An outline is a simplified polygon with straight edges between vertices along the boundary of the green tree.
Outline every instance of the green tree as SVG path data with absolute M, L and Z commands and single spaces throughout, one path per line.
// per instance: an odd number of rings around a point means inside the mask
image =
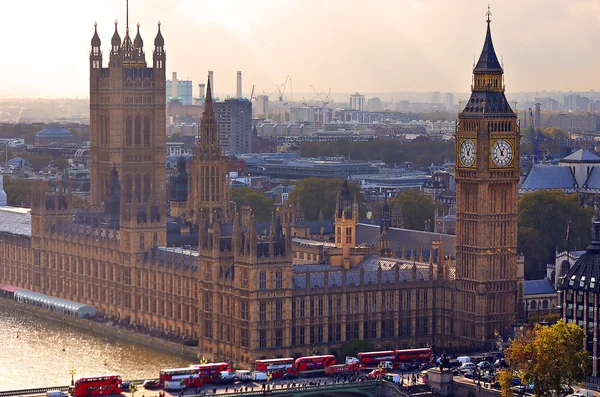
M 24 153 L 21 157 L 22 157 L 30 162 L 30 166 L 34 171 L 39 171 L 47 167 L 52 158 L 50 155 L 32 155 Z
M 542 132 L 542 135 L 550 139 L 555 140 L 559 140 L 566 139 L 570 136 L 567 132 L 562 129 L 553 127 L 547 127 L 549 128 L 545 128 Z
M 343 185 L 343 180 L 336 178 L 313 178 L 301 179 L 297 182 L 294 191 L 290 194 L 290 199 L 296 201 L 301 206 L 306 220 L 317 220 L 321 209 L 325 219 L 333 219 L 336 207 L 338 195 Z M 360 204 L 359 213 L 359 217 L 364 217 L 366 214 L 366 208 L 363 203 L 363 196 L 358 185 L 353 182 L 348 183 L 352 198 L 356 194 L 357 200 Z
M 69 161 L 65 159 L 59 158 L 53 160 L 55 166 L 58 170 L 63 171 L 66 169 L 68 169 L 70 166 Z
M 72 201 L 72 205 L 74 209 L 83 209 L 87 208 L 87 201 L 82 197 L 77 195 L 73 195 Z
M 31 180 L 25 179 L 12 179 L 9 177 L 4 177 L 4 190 L 7 195 L 7 204 L 10 206 L 20 207 L 24 205 L 28 207 L 33 184 Z
M 526 330 L 522 336 L 516 338 L 505 352 L 505 357 L 510 367 L 509 373 L 513 376 L 518 375 L 524 384 L 533 384 L 533 393 L 538 397 L 549 397 L 561 395 L 563 385 L 574 385 L 584 381 L 589 370 L 591 362 L 588 352 L 583 349 L 582 342 L 586 336 L 582 328 L 574 323 L 567 323 L 562 319 L 552 326 L 542 326 L 538 324 L 534 328 Z
M 442 204 L 436 203 L 427 195 L 421 191 L 410 189 L 412 190 L 406 190 L 399 194 L 394 200 L 393 205 L 399 205 L 402 210 L 405 228 L 416 230 L 425 230 L 426 222 L 430 223 L 430 230 L 433 230 L 433 223 L 435 220 L 435 211 L 437 207 L 440 212 L 446 210 L 446 207 Z
M 236 203 L 237 207 L 248 206 L 252 209 L 256 222 L 268 222 L 272 220 L 272 216 L 275 209 L 274 205 L 275 201 L 264 194 L 264 193 L 256 191 L 248 187 L 232 188 L 230 195 L 231 200 Z
M 345 343 L 341 346 L 340 351 L 340 357 L 356 357 L 359 352 L 375 351 L 375 345 L 371 341 L 367 340 L 363 340 L 355 339 L 357 340 L 352 340 Z
M 541 190 L 523 195 L 518 202 L 518 250 L 525 255 L 525 274 L 527 278 L 541 277 L 545 272 L 544 268 L 545 264 L 553 261 L 553 255 L 556 248 L 561 250 L 586 247 L 589 243 L 589 232 L 594 212 L 592 208 L 581 208 L 578 194 L 566 194 L 560 190 Z M 567 229 L 569 232 L 567 241 Z

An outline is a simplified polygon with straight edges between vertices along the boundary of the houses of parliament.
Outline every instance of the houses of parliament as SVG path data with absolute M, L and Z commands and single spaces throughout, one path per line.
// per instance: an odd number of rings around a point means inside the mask
M 73 211 L 71 190 L 66 182 L 52 192 L 41 182 L 34 183 L 30 209 L 0 208 L 0 283 L 95 306 L 102 314 L 178 335 L 199 339 L 198 354 L 210 360 L 230 360 L 240 367 L 250 366 L 255 359 L 336 352 L 347 340 L 370 339 L 380 348 L 429 347 L 452 350 L 481 348 L 492 343 L 498 334 L 507 336 L 522 303 L 522 276 L 518 277 L 517 248 L 517 193 L 520 134 L 515 115 L 504 95 L 503 69 L 493 48 L 489 16 L 483 50 L 473 70 L 472 95 L 460 113 L 456 134 L 456 177 L 457 191 L 455 259 L 445 255 L 442 242 L 434 242 L 429 257 L 399 255 L 390 242 L 390 208 L 385 203 L 376 245 L 357 244 L 358 204 L 345 183 L 338 196 L 332 240 L 322 241 L 295 233 L 298 214 L 293 205 L 280 208 L 271 224 L 257 224 L 250 209 L 230 202 L 226 159 L 222 153 L 209 83 L 195 152 L 189 169 L 181 160 L 178 174 L 170 181 L 171 201 L 166 201 L 165 140 L 166 49 L 159 22 L 153 44 L 152 65 L 148 66 L 139 24 L 134 39 L 127 25 L 122 39 L 116 21 L 106 65 L 96 26 L 90 52 L 91 205 L 84 211 Z

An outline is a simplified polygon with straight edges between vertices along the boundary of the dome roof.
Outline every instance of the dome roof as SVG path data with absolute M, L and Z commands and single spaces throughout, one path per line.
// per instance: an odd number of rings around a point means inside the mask
M 46 127 L 36 133 L 36 138 L 46 137 L 59 138 L 69 138 L 73 136 L 71 132 L 65 129 L 57 127 Z
M 579 258 L 560 282 L 561 289 L 570 290 L 600 292 L 600 220 L 594 221 L 594 239 L 586 249 L 586 252 L 582 255 Z

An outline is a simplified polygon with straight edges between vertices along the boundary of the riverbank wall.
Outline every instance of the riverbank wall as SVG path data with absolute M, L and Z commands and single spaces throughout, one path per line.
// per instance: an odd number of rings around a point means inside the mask
M 198 348 L 186 346 L 150 336 L 141 334 L 125 329 L 65 314 L 59 313 L 46 309 L 26 304 L 20 303 L 10 299 L 4 298 L 0 298 L 0 305 L 13 309 L 27 312 L 54 321 L 69 324 L 84 330 L 119 339 L 133 344 L 137 344 L 174 354 L 196 361 L 198 360 Z

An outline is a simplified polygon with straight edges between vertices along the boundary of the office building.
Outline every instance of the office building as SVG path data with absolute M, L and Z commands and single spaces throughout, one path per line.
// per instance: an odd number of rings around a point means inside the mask
M 365 99 L 364 95 L 357 93 L 350 95 L 350 109 L 354 110 L 363 111 L 365 110 Z
M 248 99 L 227 99 L 223 101 L 214 103 L 214 108 L 218 124 L 221 147 L 225 154 L 230 155 L 234 155 L 252 152 L 252 104 Z

